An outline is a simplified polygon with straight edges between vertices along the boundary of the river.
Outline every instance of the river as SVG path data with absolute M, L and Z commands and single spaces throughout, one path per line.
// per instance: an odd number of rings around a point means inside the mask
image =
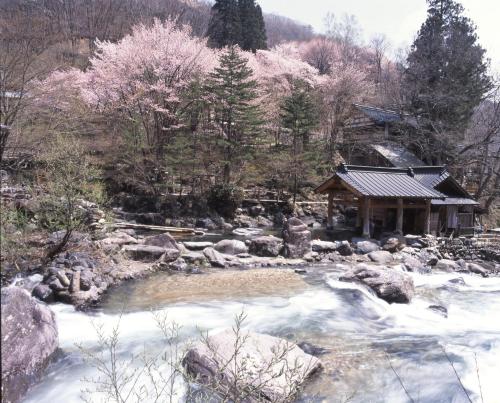
M 243 329 L 270 334 L 323 348 L 326 352 L 320 356 L 324 366 L 323 372 L 308 384 L 299 400 L 325 402 L 418 402 L 425 403 L 448 402 L 500 403 L 500 279 L 453 273 L 412 274 L 416 287 L 416 295 L 410 304 L 388 304 L 358 285 L 337 281 L 343 268 L 334 265 L 309 267 L 306 275 L 299 275 L 288 269 L 221 270 L 206 274 L 188 276 L 159 273 L 145 280 L 130 282 L 113 289 L 96 310 L 83 313 L 63 304 L 53 305 L 59 329 L 61 353 L 49 367 L 42 381 L 28 392 L 25 403 L 63 403 L 80 402 L 84 388 L 94 389 L 96 385 L 83 380 L 99 376 L 95 367 L 85 361 L 77 344 L 96 355 L 101 349 L 94 326 L 102 325 L 106 335 L 119 322 L 118 358 L 123 361 L 144 351 L 148 354 L 171 352 L 155 322 L 151 309 L 166 315 L 166 321 L 180 324 L 179 339 L 181 345 L 196 339 L 201 331 L 217 332 L 233 325 L 235 316 L 244 310 L 247 317 Z M 186 384 L 177 378 L 174 401 L 185 401 Z M 429 304 L 447 307 L 448 316 L 430 309 Z M 92 401 L 106 401 L 95 394 Z

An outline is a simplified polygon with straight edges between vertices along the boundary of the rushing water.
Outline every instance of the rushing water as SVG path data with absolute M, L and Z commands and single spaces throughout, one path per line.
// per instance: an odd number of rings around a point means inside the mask
M 96 370 L 84 361 L 76 343 L 96 353 L 100 348 L 92 323 L 102 323 L 108 331 L 120 320 L 119 358 L 125 359 L 144 350 L 161 351 L 165 343 L 149 309 L 154 308 L 167 313 L 167 319 L 183 326 L 179 336 L 183 342 L 197 337 L 199 329 L 215 332 L 231 326 L 235 315 L 244 310 L 247 316 L 245 329 L 274 335 L 324 348 L 329 351 L 320 357 L 324 364 L 324 371 L 307 386 L 303 397 L 326 402 L 406 402 L 412 399 L 416 402 L 465 402 L 469 401 L 491 403 L 500 402 L 500 278 L 483 278 L 470 275 L 449 273 L 425 275 L 412 274 L 417 288 L 416 296 L 410 304 L 388 304 L 374 296 L 363 287 L 338 281 L 340 270 L 333 267 L 310 267 L 306 276 L 301 277 L 289 270 L 267 269 L 244 271 L 217 271 L 212 274 L 190 276 L 159 274 L 148 279 L 126 284 L 114 290 L 96 312 L 75 312 L 71 306 L 53 305 L 57 316 L 62 354 L 49 368 L 42 382 L 31 390 L 25 401 L 31 403 L 80 402 L 81 390 L 90 385 L 81 380 L 98 376 Z M 429 309 L 429 305 L 442 305 L 448 309 L 448 317 Z M 184 385 L 178 384 L 178 394 L 182 396 Z M 464 282 L 453 281 L 460 276 Z

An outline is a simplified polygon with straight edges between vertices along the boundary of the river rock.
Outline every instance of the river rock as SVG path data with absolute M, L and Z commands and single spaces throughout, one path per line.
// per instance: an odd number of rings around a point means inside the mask
M 220 253 L 212 247 L 208 247 L 203 250 L 203 253 L 208 260 L 211 265 L 215 267 L 223 268 L 226 267 L 226 262 L 224 258 L 221 253 Z
M 181 243 L 188 249 L 191 250 L 195 250 L 195 251 L 199 250 L 201 251 L 205 249 L 205 248 L 209 248 L 214 246 L 213 242 L 196 242 L 192 241 L 194 242 L 185 242 Z
M 434 266 L 438 263 L 439 257 L 435 250 L 423 249 L 418 255 L 419 260 L 421 260 L 425 265 L 430 266 Z
M 93 284 L 93 277 L 94 277 L 93 273 L 89 270 L 82 270 L 80 274 L 80 290 L 82 291 L 86 291 L 90 290 L 90 289 Z
M 142 261 L 147 262 L 152 262 L 157 260 L 161 258 L 166 252 L 166 248 L 160 246 L 146 245 L 125 245 L 122 249 L 125 254 L 130 258 L 134 260 Z M 180 256 L 180 251 L 177 251 L 177 255 Z
M 331 242 L 319 240 L 314 240 L 311 242 L 312 250 L 312 251 L 320 253 L 327 253 L 335 251 L 338 247 L 339 245 L 335 242 Z
M 378 251 L 380 250 L 380 247 L 376 242 L 368 240 L 364 240 L 356 243 L 356 252 L 360 254 L 367 254 L 371 252 Z
M 384 243 L 382 247 L 382 249 L 389 252 L 394 253 L 404 248 L 405 244 L 404 241 L 404 237 L 401 241 L 398 237 L 389 237 Z
M 274 236 L 262 236 L 250 240 L 249 249 L 249 253 L 257 256 L 266 257 L 274 257 L 278 256 L 283 246 L 282 240 Z
M 342 281 L 353 281 L 362 283 L 372 289 L 378 297 L 390 303 L 406 303 L 410 302 L 414 294 L 414 284 L 412 279 L 408 274 L 395 269 L 379 266 L 369 266 L 365 264 L 360 264 L 339 278 Z
M 257 223 L 258 227 L 271 227 L 275 224 L 272 223 L 274 222 L 269 219 L 263 216 L 259 216 L 258 218 L 257 216 Z
M 283 231 L 282 231 L 284 243 L 283 253 L 285 257 L 292 258 L 298 258 L 302 257 L 311 251 L 311 234 L 306 225 L 300 219 L 293 217 L 284 221 Z
M 39 285 L 35 286 L 32 292 L 32 295 L 42 301 L 47 303 L 55 301 L 54 300 L 54 294 L 52 289 L 46 284 L 37 284 Z
M 410 272 L 423 273 L 428 272 L 429 270 L 421 261 L 411 256 L 406 255 L 403 259 L 403 264 L 402 264 L 405 269 Z
M 166 249 L 175 249 L 180 250 L 179 246 L 175 240 L 171 235 L 167 233 L 156 235 L 145 238 L 144 243 L 145 245 L 152 246 L 160 247 Z
M 128 244 L 137 244 L 138 240 L 130 235 L 124 232 L 120 231 L 121 232 L 115 232 L 110 234 L 110 236 L 101 240 L 100 243 L 102 246 L 115 245 L 120 246 Z
M 476 274 L 480 274 L 483 277 L 488 277 L 489 275 L 487 270 L 481 266 L 477 264 L 473 263 L 468 263 L 467 265 L 467 269 L 471 272 Z
M 56 292 L 63 291 L 67 289 L 67 287 L 63 286 L 60 281 L 59 279 L 54 277 L 49 280 L 48 285 L 52 290 Z
M 184 261 L 189 264 L 197 264 L 202 265 L 206 263 L 207 259 L 203 252 L 195 251 L 187 251 L 181 254 L 181 256 Z
M 431 305 L 427 308 L 433 311 L 446 318 L 448 317 L 448 311 L 446 307 L 439 305 Z
M 80 290 L 80 282 L 81 272 L 79 271 L 74 271 L 72 276 L 70 285 L 69 289 L 71 293 L 79 292 Z
M 39 379 L 49 362 L 52 355 L 58 347 L 58 334 L 55 316 L 48 306 L 40 303 L 34 298 L 29 295 L 27 291 L 17 287 L 9 287 L 1 289 L 1 360 L 2 382 L 2 402 L 18 402 L 30 385 Z
M 447 259 L 441 259 L 435 264 L 435 269 L 444 271 L 448 272 L 452 272 L 457 270 L 459 268 L 458 264 L 454 261 Z
M 350 256 L 354 254 L 354 251 L 349 242 L 344 240 L 343 242 L 342 240 L 338 246 L 337 251 L 341 256 Z
M 172 262 L 168 264 L 168 267 L 169 269 L 181 272 L 187 271 L 188 265 L 185 260 L 181 257 Z
M 237 255 L 243 253 L 248 253 L 248 248 L 244 242 L 237 240 L 233 240 L 225 239 L 227 240 L 222 240 L 215 244 L 214 249 L 221 253 L 231 255 Z
M 56 276 L 57 278 L 64 287 L 66 288 L 70 286 L 70 281 L 69 279 L 63 270 L 61 270 L 57 272 Z
M 196 221 L 195 226 L 198 228 L 203 228 L 209 230 L 215 230 L 219 227 L 218 226 L 211 218 L 201 218 Z
M 311 375 L 322 367 L 320 360 L 302 351 L 297 345 L 269 335 L 254 333 L 244 333 L 239 337 L 244 337 L 244 341 L 241 345 L 239 352 L 235 357 L 235 345 L 237 338 L 234 331 L 230 329 L 209 337 L 207 343 L 199 343 L 189 350 L 183 360 L 183 365 L 188 373 L 200 384 L 207 385 L 220 381 L 220 387 L 227 390 L 234 382 L 234 372 L 238 373 L 240 388 L 249 390 L 257 389 L 248 401 L 282 401 L 290 392 L 292 387 L 298 387 Z M 279 354 L 283 354 L 281 358 L 276 359 Z M 236 365 L 237 370 L 233 371 Z M 238 394 L 238 390 L 233 393 Z
M 393 258 L 391 253 L 387 251 L 376 251 L 368 253 L 368 257 L 374 262 L 380 264 L 385 264 L 389 263 L 393 261 Z

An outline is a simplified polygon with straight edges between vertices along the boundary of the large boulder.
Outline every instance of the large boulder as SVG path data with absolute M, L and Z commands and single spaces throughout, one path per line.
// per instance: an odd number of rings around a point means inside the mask
M 340 245 L 335 242 L 333 242 L 318 240 L 314 240 L 311 242 L 312 250 L 312 251 L 320 253 L 328 253 L 337 250 L 338 246 Z
M 211 265 L 215 267 L 223 268 L 226 266 L 226 262 L 222 254 L 217 251 L 213 248 L 212 247 L 208 247 L 203 250 L 203 253 Z
M 435 269 L 444 271 L 449 272 L 457 271 L 459 269 L 459 265 L 454 261 L 447 259 L 441 259 L 435 264 Z
M 349 256 L 353 255 L 354 251 L 349 242 L 345 240 L 343 242 L 342 240 L 338 246 L 337 251 L 341 256 Z
M 403 237 L 399 237 L 393 236 L 394 237 L 389 237 L 383 244 L 383 250 L 393 253 L 398 251 L 404 248 L 405 246 L 405 240 Z
M 408 274 L 398 270 L 380 266 L 369 266 L 365 264 L 359 264 L 353 269 L 340 277 L 340 281 L 350 281 L 359 282 L 367 286 L 375 292 L 378 297 L 390 303 L 409 303 L 414 295 L 414 284 L 412 279 Z
M 429 270 L 421 261 L 416 258 L 409 255 L 405 255 L 403 258 L 403 262 L 402 264 L 405 269 L 410 272 L 423 273 L 425 273 L 429 271 Z
M 215 244 L 214 249 L 221 253 L 231 255 L 236 255 L 244 253 L 248 253 L 248 248 L 244 242 L 237 240 L 233 240 L 225 239 L 227 240 L 222 240 Z
M 244 333 L 238 338 L 233 330 L 227 330 L 209 337 L 206 343 L 199 343 L 189 350 L 183 360 L 183 365 L 187 371 L 197 382 L 237 396 L 244 390 L 251 391 L 249 397 L 246 401 L 281 401 L 298 388 L 308 377 L 321 368 L 320 360 L 306 353 L 296 345 L 285 340 L 268 335 L 255 333 Z M 237 378 L 238 390 L 231 390 Z M 235 345 L 240 347 L 235 355 Z
M 147 262 L 151 262 L 155 261 L 159 259 L 166 253 L 167 249 L 159 246 L 145 245 L 127 245 L 122 248 L 124 252 L 130 259 Z M 180 255 L 180 251 L 176 250 L 175 254 L 179 257 Z M 169 251 L 173 251 L 171 248 Z
M 249 253 L 257 256 L 266 257 L 274 257 L 278 256 L 282 248 L 283 244 L 281 239 L 273 236 L 263 236 L 252 239 L 250 242 L 249 249 Z
M 292 258 L 300 258 L 312 251 L 311 242 L 311 233 L 306 225 L 298 218 L 293 217 L 284 221 L 283 231 L 282 231 L 284 243 L 283 253 L 285 257 Z
M 360 254 L 367 254 L 371 252 L 378 251 L 380 250 L 380 247 L 376 242 L 368 240 L 364 240 L 356 243 L 356 252 Z
M 164 233 L 162 234 L 156 235 L 145 238 L 144 243 L 146 245 L 160 247 L 166 249 L 175 249 L 180 250 L 179 246 L 173 237 L 168 233 Z
M 489 275 L 488 270 L 478 264 L 474 263 L 468 263 L 467 265 L 467 269 L 471 272 L 477 274 L 479 274 L 483 277 L 488 277 Z
M 18 402 L 30 385 L 38 380 L 49 362 L 52 355 L 58 347 L 58 334 L 54 313 L 45 305 L 40 303 L 23 289 L 16 287 L 10 287 L 1 289 L 1 356 L 2 378 L 2 402 Z
M 376 251 L 368 253 L 368 257 L 374 262 L 380 264 L 387 264 L 393 261 L 393 258 L 391 253 L 387 251 Z

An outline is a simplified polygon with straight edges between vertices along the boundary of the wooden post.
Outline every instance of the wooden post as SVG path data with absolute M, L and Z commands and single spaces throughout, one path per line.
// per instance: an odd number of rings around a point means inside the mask
M 363 208 L 363 237 L 368 238 L 370 238 L 370 201 L 369 197 L 364 199 Z
M 363 223 L 362 219 L 363 215 L 362 216 L 363 208 L 363 200 L 364 199 L 360 198 L 358 200 L 358 205 L 356 221 L 356 227 L 357 229 L 361 228 L 361 227 Z
M 334 195 L 333 191 L 329 191 L 328 194 L 328 202 L 327 221 L 327 229 L 333 229 L 333 203 Z
M 403 218 L 404 214 L 403 203 L 403 198 L 402 200 L 401 198 L 397 200 L 397 216 L 396 231 L 400 233 L 401 234 L 403 234 Z
M 426 200 L 425 214 L 424 229 L 424 234 L 429 234 L 430 232 L 430 228 L 431 208 L 431 200 Z

